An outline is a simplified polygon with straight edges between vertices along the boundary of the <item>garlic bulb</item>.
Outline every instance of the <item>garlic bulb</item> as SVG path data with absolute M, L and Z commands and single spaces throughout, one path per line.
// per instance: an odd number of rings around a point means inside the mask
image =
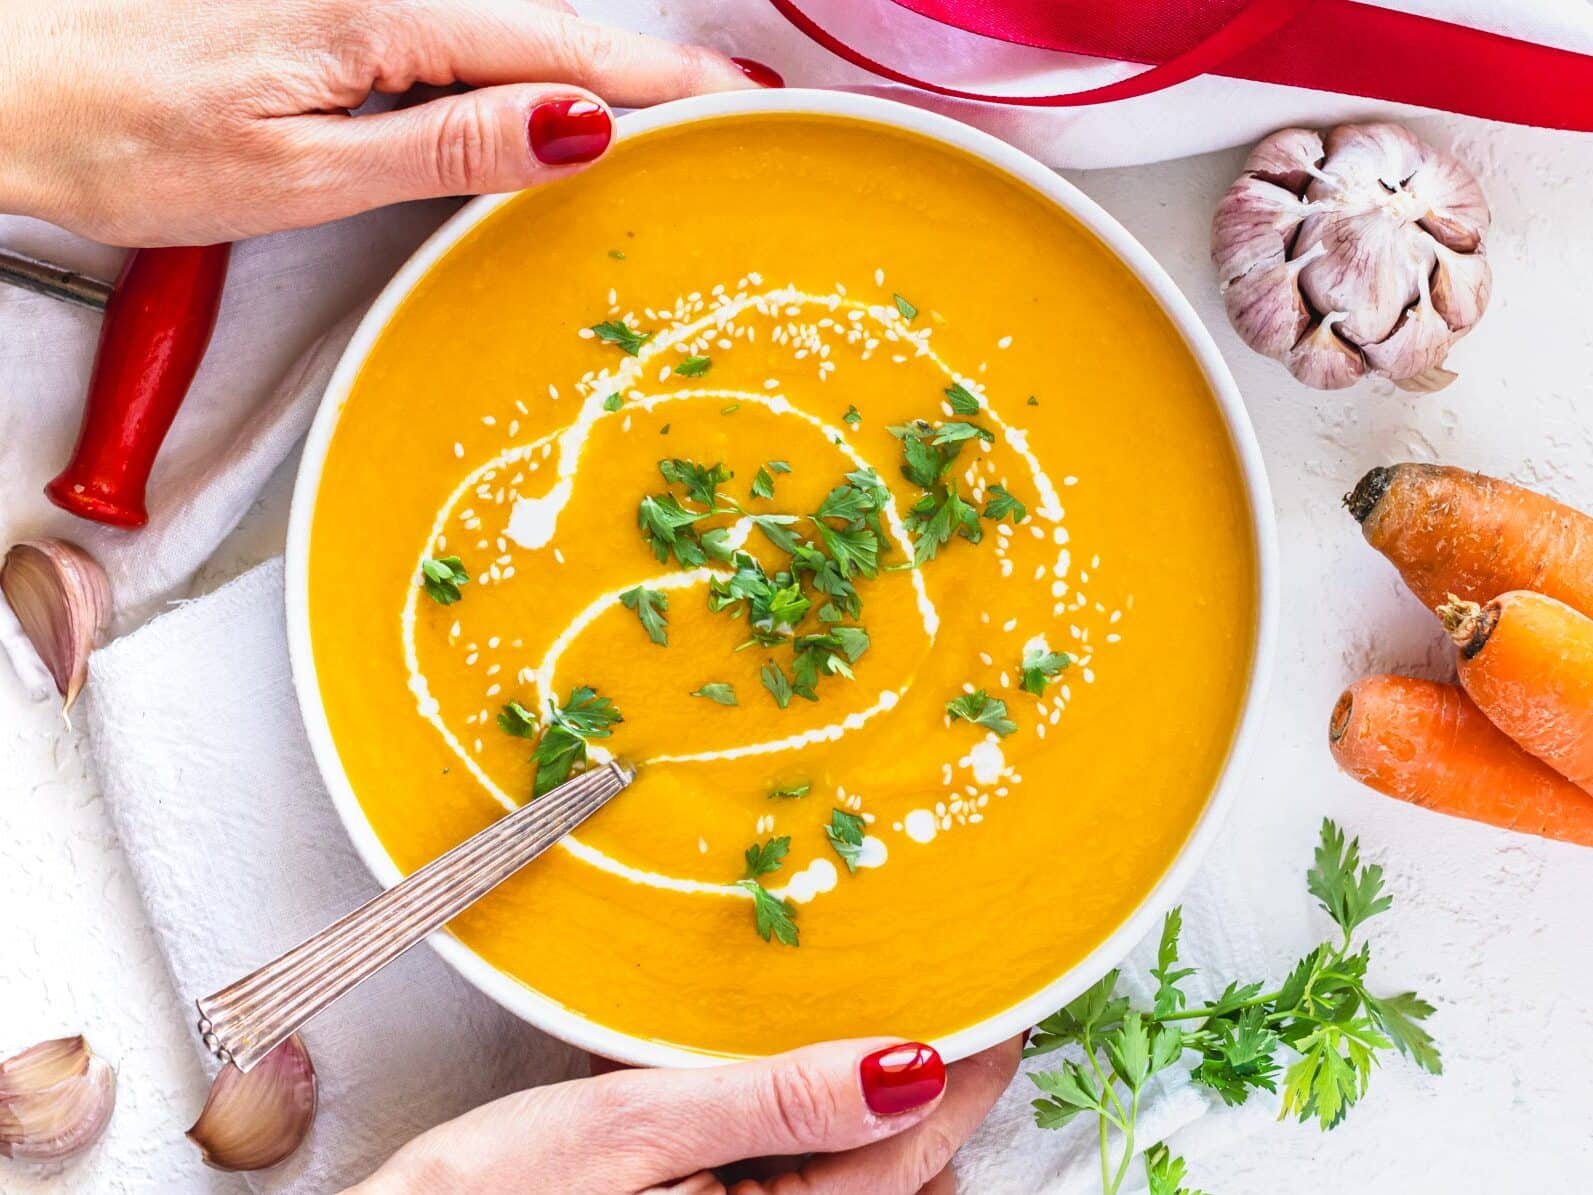
M 15 544 L 6 554 L 0 568 L 0 589 L 26 636 L 51 675 L 63 699 L 63 710 L 69 710 L 86 680 L 89 654 L 104 631 L 112 610 L 108 578 L 99 563 L 82 548 L 60 539 L 39 539 Z
M 0 1156 L 35 1161 L 61 1161 L 93 1146 L 108 1125 L 115 1103 L 115 1075 L 109 1064 L 91 1052 L 83 1035 L 43 1042 L 0 1063 Z
M 317 1081 L 313 1063 L 299 1034 L 292 1035 L 246 1073 L 229 1063 L 217 1074 L 199 1118 L 186 1134 L 201 1150 L 206 1165 L 225 1171 L 249 1171 L 267 1168 L 284 1160 L 299 1147 L 313 1122 L 317 1105 Z
M 1483 250 L 1490 214 L 1479 186 L 1463 165 L 1394 124 L 1339 125 L 1325 135 L 1295 127 L 1275 133 L 1258 144 L 1246 161 L 1244 174 L 1225 194 L 1213 219 L 1212 250 L 1230 319 L 1249 347 L 1282 362 L 1305 384 L 1328 390 L 1348 386 L 1368 372 L 1383 374 L 1407 390 L 1428 391 L 1440 388 L 1456 376 L 1441 366 L 1449 348 L 1480 319 L 1490 297 L 1491 273 Z

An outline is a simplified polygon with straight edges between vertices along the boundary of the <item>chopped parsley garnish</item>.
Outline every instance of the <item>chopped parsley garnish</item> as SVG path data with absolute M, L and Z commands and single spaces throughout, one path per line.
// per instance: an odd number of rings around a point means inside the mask
M 738 703 L 734 688 L 731 684 L 722 682 L 712 682 L 690 692 L 690 696 L 705 698 L 723 706 L 736 706 Z
M 1025 648 L 1021 659 L 1022 689 L 1036 695 L 1043 695 L 1047 683 L 1073 663 L 1070 654 L 1053 652 L 1037 645 Z
M 755 880 L 745 879 L 737 882 L 739 886 L 754 894 L 755 930 L 765 942 L 776 940 L 782 944 L 793 947 L 799 946 L 799 932 L 795 922 L 795 911 L 789 903 L 772 895 Z
M 993 442 L 995 438 L 992 432 L 978 425 L 960 421 L 943 423 L 933 436 L 932 443 L 936 445 L 958 443 L 975 438 L 988 442 Z
M 620 600 L 625 608 L 635 612 L 652 642 L 659 645 L 668 645 L 666 614 L 669 604 L 667 595 L 661 591 L 647 588 L 640 585 L 619 594 Z
M 574 765 L 587 761 L 587 740 L 610 737 L 612 726 L 624 720 L 610 699 L 601 697 L 590 686 L 576 686 L 563 707 L 550 699 L 548 724 L 532 755 L 537 766 L 532 795 L 538 797 L 568 780 Z
M 608 412 L 616 412 L 620 410 L 624 404 L 623 396 L 617 392 L 609 394 L 603 401 L 603 409 Z
M 1036 396 L 1030 395 L 1027 400 L 1026 405 L 1038 407 L 1040 404 Z
M 713 364 L 708 356 L 693 355 L 675 366 L 673 372 L 677 375 L 692 378 L 700 377 L 707 373 Z
M 788 528 L 799 520 L 794 515 L 754 515 L 752 519 L 753 524 L 765 535 L 776 548 L 789 554 L 797 553 L 801 540 Z
M 751 487 L 751 493 L 754 498 L 771 499 L 774 495 L 774 483 L 773 478 L 767 467 L 760 467 L 754 477 Z
M 638 507 L 638 524 L 659 562 L 667 561 L 672 550 L 683 567 L 692 568 L 701 565 L 706 559 L 699 540 L 689 529 L 695 523 L 709 516 L 710 512 L 699 512 L 686 509 L 673 494 L 643 497 Z
M 512 736 L 527 739 L 533 738 L 537 732 L 538 724 L 536 716 L 517 701 L 512 700 L 502 706 L 497 722 L 501 729 Z
M 981 409 L 978 399 L 959 382 L 954 382 L 952 386 L 946 388 L 945 392 L 954 414 L 961 416 L 977 415 Z
M 613 259 L 621 261 L 626 260 L 626 255 L 623 250 L 615 249 L 610 249 L 607 254 Z
M 791 473 L 792 469 L 789 463 L 783 460 L 772 460 L 765 462 L 765 466 L 771 473 L 787 474 Z
M 941 424 L 938 428 L 920 419 L 888 429 L 902 442 L 903 453 L 902 476 L 925 492 L 908 510 L 903 522 L 914 537 L 914 567 L 921 567 L 936 556 L 955 534 L 977 544 L 984 537 L 977 508 L 962 499 L 949 472 L 964 442 L 972 439 L 993 440 L 993 433 L 978 425 L 960 421 Z
M 633 330 L 623 320 L 610 320 L 592 326 L 591 331 L 603 342 L 615 345 L 628 355 L 637 356 L 641 347 L 652 338 L 653 332 L 643 333 Z
M 841 420 L 849 426 L 854 427 L 858 426 L 862 422 L 862 417 L 855 405 L 849 405 L 847 410 Z
M 771 790 L 768 795 L 768 799 L 797 799 L 807 796 L 811 789 L 810 781 Z
M 734 402 L 723 407 L 719 410 L 721 415 L 730 415 L 735 413 L 741 409 L 741 404 L 738 402 Z
M 793 693 L 791 685 L 780 666 L 771 660 L 760 669 L 760 677 L 764 685 L 774 697 L 779 708 L 784 709 L 789 706 Z
M 469 583 L 470 577 L 458 556 L 448 556 L 438 559 L 426 559 L 421 562 L 422 583 L 427 594 L 435 601 L 442 605 L 450 605 L 459 600 L 461 596 L 460 587 Z
M 893 296 L 895 306 L 905 320 L 911 322 L 918 314 L 918 308 L 900 294 L 896 292 Z
M 787 902 L 775 897 L 764 888 L 757 878 L 778 871 L 789 850 L 790 840 L 787 835 L 749 846 L 744 853 L 746 868 L 744 876 L 737 884 L 754 895 L 755 930 L 764 941 L 777 940 L 787 946 L 799 946 L 799 935 L 794 920 L 794 911 Z
M 1027 518 L 1027 507 L 1002 486 L 998 484 L 993 484 L 986 488 L 988 498 L 983 517 L 998 522 L 1003 518 L 1010 518 L 1014 524 L 1020 523 Z
M 715 505 L 718 487 L 728 483 L 735 475 L 719 461 L 707 467 L 689 459 L 673 458 L 659 461 L 658 468 L 667 483 L 684 487 L 690 499 L 710 507 Z
M 835 807 L 832 811 L 830 822 L 824 829 L 831 846 L 846 865 L 849 873 L 855 873 L 862 849 L 864 821 L 861 816 Z
M 874 532 L 867 529 L 835 529 L 816 516 L 812 520 L 822 543 L 839 570 L 842 577 L 848 579 L 857 573 L 869 578 L 877 575 L 879 544 Z
M 1014 733 L 1018 726 L 1008 718 L 1005 703 L 999 699 L 991 698 L 982 689 L 970 694 L 964 694 L 946 703 L 945 709 L 953 720 L 965 720 L 993 731 L 1003 737 Z
M 746 849 L 744 856 L 746 863 L 745 878 L 752 879 L 777 871 L 781 866 L 789 850 L 790 839 L 787 835 L 768 839 L 763 844 L 754 844 Z

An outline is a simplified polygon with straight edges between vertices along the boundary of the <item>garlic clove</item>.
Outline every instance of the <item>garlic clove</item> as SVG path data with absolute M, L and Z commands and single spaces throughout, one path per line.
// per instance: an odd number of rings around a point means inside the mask
M 1433 266 L 1433 240 L 1383 206 L 1352 212 L 1340 210 L 1316 211 L 1305 218 L 1294 248 L 1296 255 L 1320 245 L 1324 252 L 1301 272 L 1301 289 L 1315 310 L 1346 312 L 1339 333 L 1360 346 L 1382 340 L 1391 333 L 1404 310 L 1416 300 L 1423 279 Z
M 1432 305 L 1424 281 L 1419 299 L 1407 310 L 1399 323 L 1389 336 L 1377 343 L 1364 345 L 1363 349 L 1370 366 L 1397 381 L 1415 378 L 1442 364 L 1449 348 L 1458 337 Z
M 1290 240 L 1308 211 L 1306 205 L 1290 192 L 1261 178 L 1245 175 L 1225 193 L 1214 216 L 1211 235 L 1212 255 L 1220 280 L 1228 283 L 1260 265 L 1277 263 L 1284 258 Z
M 1481 252 L 1456 252 L 1441 242 L 1435 246 L 1435 264 L 1430 285 L 1431 298 L 1434 306 L 1452 329 L 1459 333 L 1467 331 L 1481 318 L 1491 295 L 1491 268 L 1487 259 Z
M 1398 125 L 1387 123 L 1336 125 L 1324 140 L 1325 156 L 1320 177 L 1313 182 L 1307 193 L 1310 198 L 1322 198 L 1331 195 L 1354 197 L 1366 205 L 1375 204 L 1388 194 L 1399 191 L 1427 160 L 1432 151 L 1409 131 Z
M 1342 321 L 1345 312 L 1333 312 L 1321 320 L 1302 337 L 1285 358 L 1285 363 L 1293 375 L 1304 384 L 1320 389 L 1342 389 L 1353 384 L 1363 376 L 1366 370 L 1366 361 L 1359 349 L 1334 332 L 1334 325 Z
M 1303 195 L 1311 180 L 1319 175 L 1319 167 L 1325 155 L 1322 136 L 1314 130 L 1299 128 L 1286 128 L 1272 134 L 1257 144 L 1246 159 L 1244 172 L 1289 191 L 1297 197 Z
M 1435 366 L 1410 377 L 1395 379 L 1394 383 L 1399 389 L 1416 393 L 1432 393 L 1444 388 L 1458 378 L 1458 374 L 1441 366 Z
M 63 540 L 46 538 L 17 543 L 6 554 L 0 569 L 0 589 L 27 637 L 49 671 L 63 699 L 63 710 L 71 709 L 86 678 L 89 654 L 104 631 L 111 613 L 110 586 L 102 566 L 82 548 Z
M 218 1073 L 199 1118 L 186 1134 L 201 1149 L 206 1165 L 225 1171 L 253 1171 L 273 1166 L 290 1156 L 300 1146 L 314 1119 L 317 1103 L 317 1081 L 312 1061 L 300 1036 L 295 1033 L 245 1074 L 230 1063 Z
M 1470 172 L 1452 156 L 1435 150 L 1409 180 L 1406 188 L 1423 207 L 1419 222 L 1432 236 L 1449 248 L 1464 253 L 1472 253 L 1481 245 L 1491 221 L 1490 210 L 1480 186 Z
M 115 1074 L 109 1064 L 92 1053 L 82 1035 L 42 1043 L 0 1063 L 0 1156 L 35 1161 L 62 1161 L 87 1149 L 99 1139 L 108 1125 L 115 1103 Z
M 1299 280 L 1302 262 L 1281 261 L 1255 268 L 1228 283 L 1223 292 L 1226 309 L 1233 326 L 1245 343 L 1258 352 L 1280 359 L 1295 344 L 1310 322 L 1310 314 L 1300 293 Z

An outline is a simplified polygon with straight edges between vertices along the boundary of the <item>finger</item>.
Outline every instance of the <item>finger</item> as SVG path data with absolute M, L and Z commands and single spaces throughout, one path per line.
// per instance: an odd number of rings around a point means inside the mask
M 701 1171 L 677 1182 L 648 1188 L 640 1195 L 725 1195 L 725 1187 L 711 1172 Z
M 956 1178 L 952 1169 L 949 1165 L 921 1188 L 917 1195 L 956 1195 Z
M 587 1129 L 612 1155 L 633 1159 L 640 1183 L 652 1182 L 753 1157 L 851 1150 L 906 1131 L 932 1113 L 946 1085 L 945 1066 L 931 1046 L 879 1038 L 819 1044 L 765 1059 L 694 1070 L 621 1072 L 588 1081 L 581 1092 L 592 1120 Z
M 946 1171 L 955 1152 L 984 1119 L 1015 1073 L 1024 1042 L 1021 1035 L 952 1065 L 948 1070 L 946 1094 L 934 1113 L 906 1132 L 846 1153 L 814 1159 L 797 1174 L 771 1186 L 776 1195 L 911 1195 Z
M 440 98 L 411 108 L 357 117 L 305 116 L 273 122 L 273 134 L 283 139 L 274 156 L 288 182 L 286 199 L 295 223 L 322 222 L 369 208 L 414 199 L 511 191 L 567 176 L 600 157 L 613 138 L 611 112 L 595 97 L 571 87 L 521 85 L 488 88 Z
M 432 82 L 462 81 L 477 85 L 529 82 L 565 82 L 588 88 L 620 106 L 643 106 L 691 95 L 768 85 L 768 79 L 740 67 L 730 57 L 702 46 L 686 46 L 601 24 L 520 0 L 420 0 L 418 17 L 415 4 L 375 6 L 361 19 L 372 27 L 364 34 L 378 58 L 372 73 L 382 89 L 403 88 L 416 79 Z

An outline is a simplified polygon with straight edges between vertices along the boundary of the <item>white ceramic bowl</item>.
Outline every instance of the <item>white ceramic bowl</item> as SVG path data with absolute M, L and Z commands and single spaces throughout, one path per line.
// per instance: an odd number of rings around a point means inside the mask
M 934 1043 L 947 1059 L 962 1058 L 1016 1034 L 1079 994 L 1121 959 L 1155 924 L 1190 879 L 1218 830 L 1240 782 L 1244 761 L 1255 736 L 1274 647 L 1276 611 L 1276 545 L 1270 493 L 1254 432 L 1227 366 L 1186 299 L 1144 248 L 1106 212 L 1044 165 L 996 138 L 945 117 L 877 98 L 826 91 L 774 90 L 737 92 L 683 100 L 619 117 L 616 134 L 621 139 L 720 117 L 765 112 L 787 112 L 836 116 L 915 133 L 964 151 L 1032 188 L 1083 225 L 1122 260 L 1170 318 L 1205 375 L 1231 438 L 1247 493 L 1259 581 L 1255 646 L 1239 725 L 1215 790 L 1176 859 L 1134 912 L 1091 953 L 1030 998 Z M 402 875 L 373 831 L 340 764 L 319 691 L 309 629 L 308 555 L 313 509 L 327 451 L 342 407 L 367 356 L 395 311 L 430 268 L 470 231 L 513 196 L 488 196 L 467 204 L 422 246 L 380 294 L 340 359 L 307 439 L 293 499 L 287 546 L 287 624 L 294 681 L 313 753 L 346 829 L 371 872 L 388 887 Z M 637 1065 L 698 1065 L 723 1059 L 610 1029 L 548 998 L 492 966 L 453 936 L 439 932 L 429 943 L 472 984 L 521 1018 L 580 1048 Z

